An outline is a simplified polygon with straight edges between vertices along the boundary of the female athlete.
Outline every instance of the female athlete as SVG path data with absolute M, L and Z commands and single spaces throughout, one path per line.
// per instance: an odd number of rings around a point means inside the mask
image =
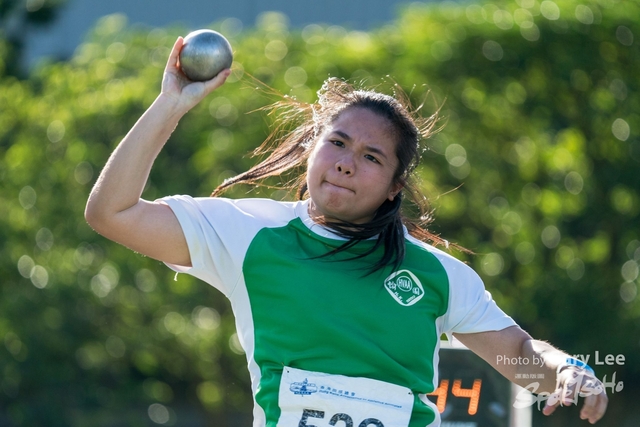
M 341 421 L 347 426 L 423 427 L 440 425 L 439 412 L 427 396 L 437 385 L 439 339 L 444 334 L 453 335 L 510 380 L 527 387 L 524 373 L 544 375 L 538 391 L 551 393 L 543 412 L 549 415 L 559 406 L 584 398 L 579 417 L 595 424 L 604 414 L 608 401 L 604 388 L 589 367 L 548 344 L 532 338 L 496 306 L 477 274 L 468 266 L 430 244 L 444 243 L 420 225 L 401 216 L 402 198 L 421 199 L 411 183 L 411 173 L 418 163 L 420 140 L 434 130 L 435 118 L 418 119 L 402 98 L 358 90 L 335 78 L 326 81 L 315 104 L 290 103 L 289 107 L 309 119 L 283 137 L 265 161 L 221 185 L 211 197 L 170 196 L 153 202 L 140 199 L 153 162 L 183 115 L 224 82 L 231 71 L 225 70 L 208 82 L 189 82 L 178 68 L 178 54 L 184 42 L 180 37 L 173 47 L 164 74 L 161 93 L 112 153 L 89 197 L 84 217 L 97 232 L 142 254 L 163 261 L 176 271 L 191 274 L 216 287 L 230 300 L 235 315 L 238 334 L 246 353 L 254 398 L 254 427 L 334 426 Z M 217 194 L 234 183 L 250 183 L 291 170 L 298 166 L 307 167 L 298 187 L 299 202 L 281 202 L 268 199 L 226 199 Z M 500 364 L 505 359 L 540 359 L 540 365 Z

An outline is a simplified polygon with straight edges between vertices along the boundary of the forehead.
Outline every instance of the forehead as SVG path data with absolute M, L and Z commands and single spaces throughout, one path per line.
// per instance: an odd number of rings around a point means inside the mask
M 392 129 L 392 125 L 388 119 L 366 108 L 358 107 L 352 107 L 343 111 L 332 121 L 326 126 L 326 133 L 337 132 L 345 133 L 353 140 L 388 147 L 391 151 L 395 150 L 396 142 Z

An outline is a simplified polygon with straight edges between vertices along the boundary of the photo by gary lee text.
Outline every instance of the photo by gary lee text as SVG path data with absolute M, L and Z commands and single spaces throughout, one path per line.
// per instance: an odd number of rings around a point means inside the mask
M 591 354 L 576 354 L 571 356 L 587 364 L 591 363 L 593 366 L 604 365 L 612 366 L 615 365 L 621 366 L 625 364 L 625 356 L 622 354 L 602 354 L 598 351 L 595 351 L 593 359 Z M 506 355 L 496 355 L 496 361 L 497 365 L 530 366 L 537 366 L 541 367 L 545 364 L 543 358 L 535 356 L 530 357 L 510 357 Z

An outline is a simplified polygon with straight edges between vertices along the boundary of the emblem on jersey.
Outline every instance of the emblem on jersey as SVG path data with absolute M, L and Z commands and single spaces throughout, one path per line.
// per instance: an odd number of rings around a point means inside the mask
M 310 395 L 318 391 L 316 384 L 311 383 L 305 378 L 303 382 L 293 382 L 290 386 L 290 391 L 297 395 Z
M 400 270 L 393 273 L 385 279 L 384 286 L 393 298 L 400 304 L 404 306 L 410 306 L 418 302 L 424 295 L 424 290 L 420 281 L 413 273 L 408 270 Z

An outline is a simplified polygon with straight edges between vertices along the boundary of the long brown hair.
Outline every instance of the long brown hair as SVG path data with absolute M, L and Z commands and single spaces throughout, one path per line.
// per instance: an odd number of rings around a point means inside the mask
M 391 129 L 397 140 L 396 153 L 399 162 L 393 178 L 395 183 L 401 184 L 402 189 L 392 201 L 386 200 L 380 207 L 371 221 L 364 224 L 357 224 L 319 219 L 315 219 L 346 239 L 345 243 L 323 256 L 329 256 L 348 249 L 360 242 L 378 236 L 373 246 L 368 250 L 350 259 L 363 258 L 383 246 L 383 255 L 371 266 L 370 273 L 390 265 L 398 269 L 405 256 L 404 224 L 410 234 L 421 241 L 449 247 L 448 242 L 428 230 L 427 225 L 433 221 L 432 211 L 425 196 L 421 193 L 413 179 L 413 174 L 420 161 L 422 140 L 429 137 L 439 130 L 440 118 L 437 111 L 426 118 L 419 114 L 422 105 L 414 110 L 406 93 L 395 83 L 393 87 L 394 97 L 371 90 L 358 89 L 347 82 L 336 78 L 328 78 L 318 92 L 318 101 L 312 104 L 304 103 L 285 96 L 267 108 L 271 114 L 276 113 L 278 120 L 273 131 L 254 154 L 267 154 L 267 158 L 245 172 L 226 180 L 213 191 L 212 197 L 217 196 L 230 187 L 238 183 L 257 184 L 268 177 L 279 176 L 295 170 L 298 176 L 284 185 L 289 188 L 297 188 L 297 197 L 300 201 L 307 196 L 306 163 L 317 140 L 327 125 L 336 120 L 341 113 L 350 108 L 365 108 L 388 120 Z M 404 214 L 407 209 L 414 211 L 412 216 Z

